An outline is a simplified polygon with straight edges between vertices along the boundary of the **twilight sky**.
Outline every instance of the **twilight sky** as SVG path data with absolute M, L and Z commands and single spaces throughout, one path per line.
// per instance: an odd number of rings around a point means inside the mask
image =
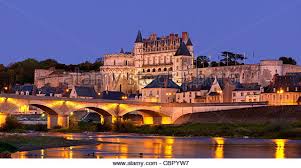
M 166 35 L 172 32 L 180 34 L 183 30 L 189 33 L 195 48 L 195 55 L 210 55 L 216 60 L 219 52 L 226 50 L 235 52 L 246 53 L 249 58 L 248 63 L 258 62 L 259 59 L 273 59 L 282 56 L 292 56 L 301 64 L 301 0 L 286 1 L 282 0 L 251 0 L 247 1 L 237 0 L 151 0 L 88 0 L 84 1 L 68 0 L 50 0 L 46 1 L 36 0 L 0 0 L 0 64 L 7 64 L 30 57 L 40 60 L 52 58 L 64 63 L 79 63 L 86 60 L 92 61 L 106 53 L 119 52 L 121 47 L 131 52 L 138 29 L 142 31 L 144 37 L 155 31 L 159 35 Z M 251 55 L 255 52 L 255 58 Z

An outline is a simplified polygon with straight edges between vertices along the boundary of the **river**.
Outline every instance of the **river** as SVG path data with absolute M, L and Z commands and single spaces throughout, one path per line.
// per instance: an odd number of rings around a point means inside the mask
M 158 136 L 145 136 L 125 134 L 64 134 L 58 133 L 56 134 L 46 134 L 53 136 L 62 136 L 68 139 L 93 139 L 108 142 L 115 142 L 113 143 L 104 143 L 97 145 L 88 145 L 67 147 L 53 148 L 38 150 L 17 152 L 12 154 L 12 158 L 99 158 L 97 159 L 106 158 L 301 158 L 301 140 L 267 139 L 235 138 L 226 138 L 218 137 L 214 138 L 202 137 L 180 137 Z

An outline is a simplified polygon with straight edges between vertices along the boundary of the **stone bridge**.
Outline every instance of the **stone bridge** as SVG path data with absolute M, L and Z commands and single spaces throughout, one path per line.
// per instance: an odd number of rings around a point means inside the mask
M 51 97 L 25 96 L 9 94 L 0 94 L 0 126 L 4 123 L 7 115 L 18 113 L 22 113 L 26 114 L 29 110 L 29 106 L 37 107 L 47 113 L 47 126 L 49 129 L 57 126 L 68 128 L 69 124 L 69 116 L 73 114 L 73 112 L 83 109 L 89 109 L 95 111 L 103 117 L 105 123 L 112 123 L 118 119 L 129 113 L 133 113 L 143 116 L 143 124 L 172 124 L 175 120 L 184 115 L 191 113 L 215 111 L 235 109 L 248 108 L 254 107 L 267 106 L 267 104 L 263 102 L 259 103 L 230 103 L 208 104 L 173 103 L 150 103 L 134 101 L 122 100 L 87 99 L 79 99 L 67 98 Z

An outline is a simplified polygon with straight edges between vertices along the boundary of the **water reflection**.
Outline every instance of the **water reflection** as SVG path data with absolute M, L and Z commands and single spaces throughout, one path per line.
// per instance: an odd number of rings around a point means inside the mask
M 282 139 L 276 139 L 272 141 L 274 142 L 276 146 L 275 153 L 275 158 L 279 159 L 284 158 L 285 158 L 285 145 L 287 141 L 288 140 Z
M 224 158 L 224 140 L 225 142 L 224 138 L 218 137 L 212 139 L 215 141 L 215 153 L 214 158 Z
M 257 139 L 221 138 L 223 137 L 209 138 L 183 138 L 171 137 L 135 136 L 129 135 L 125 136 L 115 135 L 105 135 L 97 134 L 90 137 L 84 134 L 65 134 L 61 136 L 77 139 L 86 139 L 91 138 L 105 142 L 115 142 L 113 143 L 103 143 L 96 145 L 88 145 L 46 149 L 23 152 L 19 152 L 12 154 L 12 158 L 95 158 L 99 159 L 106 158 L 286 158 L 301 157 L 301 141 L 286 140 L 280 139 L 271 140 Z
M 44 149 L 39 150 L 41 151 L 41 159 L 44 159 L 44 152 L 45 154 Z
M 121 154 L 120 158 L 124 158 L 122 159 L 127 158 L 128 158 L 128 145 L 126 144 L 121 144 L 120 147 L 120 154 Z
M 165 142 L 164 152 L 165 158 L 172 158 L 173 150 L 174 138 L 172 137 L 166 137 Z

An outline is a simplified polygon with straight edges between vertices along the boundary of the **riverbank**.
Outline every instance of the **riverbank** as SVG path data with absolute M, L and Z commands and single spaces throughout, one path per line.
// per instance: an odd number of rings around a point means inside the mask
M 6 134 L 2 134 L 0 137 L 0 153 L 12 153 L 18 151 L 26 151 L 42 149 L 48 148 L 65 147 L 84 145 L 89 145 L 98 144 L 102 143 L 102 142 L 94 140 L 69 140 L 62 137 L 47 136 L 33 135 L 18 135 Z
M 171 136 L 195 136 L 218 137 L 240 138 L 243 137 L 255 138 L 278 139 L 301 139 L 301 123 L 291 123 L 279 122 L 277 123 L 254 124 L 236 123 L 200 123 L 177 125 L 169 125 L 147 126 L 143 126 L 135 127 L 129 130 L 125 130 L 119 131 L 125 133 L 134 133 L 150 135 Z

